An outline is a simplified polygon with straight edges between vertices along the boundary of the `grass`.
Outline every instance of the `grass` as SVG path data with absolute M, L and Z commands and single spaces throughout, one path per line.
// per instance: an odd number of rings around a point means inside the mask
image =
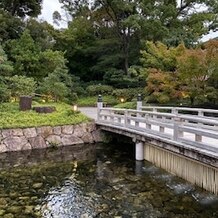
M 77 104 L 79 105 L 77 106 L 84 107 L 96 107 L 97 99 L 97 97 L 95 96 L 87 96 L 89 97 L 85 97 L 78 99 Z M 113 96 L 103 96 L 103 101 L 106 106 L 111 106 L 115 105 L 119 103 L 119 100 L 117 99 Z
M 35 127 L 42 126 L 54 126 L 72 124 L 76 124 L 88 121 L 89 119 L 84 115 L 78 112 L 73 112 L 72 110 L 72 106 L 68 105 L 64 103 L 56 103 L 42 104 L 34 103 L 33 106 L 54 106 L 56 109 L 56 111 L 52 113 L 48 114 L 40 114 L 32 110 L 31 111 L 23 112 L 19 111 L 19 108 L 18 103 L 2 103 L 4 104 L 0 104 L 0 129 L 13 128 Z

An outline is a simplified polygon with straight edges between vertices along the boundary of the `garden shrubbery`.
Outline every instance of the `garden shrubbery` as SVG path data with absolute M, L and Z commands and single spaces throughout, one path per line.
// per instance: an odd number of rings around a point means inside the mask
M 119 98 L 124 98 L 125 101 L 130 101 L 137 97 L 138 94 L 144 94 L 144 90 L 141 88 L 131 88 L 127 89 L 115 89 L 112 93 L 113 97 L 114 95 L 115 97 L 121 99 Z
M 103 85 L 100 84 L 96 85 L 89 85 L 86 89 L 87 94 L 91 96 L 96 96 L 100 94 L 103 95 L 110 95 L 112 93 L 113 89 L 113 87 L 108 85 Z

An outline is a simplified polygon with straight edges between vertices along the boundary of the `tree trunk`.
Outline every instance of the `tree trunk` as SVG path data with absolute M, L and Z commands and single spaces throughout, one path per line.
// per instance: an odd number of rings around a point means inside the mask
M 130 36 L 130 30 L 128 27 L 127 32 L 127 33 L 124 33 L 122 38 L 123 42 L 123 47 L 124 63 L 124 71 L 126 75 L 129 75 L 129 70 L 128 72 L 129 66 L 129 52 Z M 125 32 L 125 30 L 123 31 Z

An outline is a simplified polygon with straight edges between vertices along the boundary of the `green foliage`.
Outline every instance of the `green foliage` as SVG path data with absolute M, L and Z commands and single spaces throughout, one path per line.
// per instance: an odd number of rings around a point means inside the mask
M 92 22 L 83 17 L 79 17 L 74 19 L 70 22 L 67 29 L 56 34 L 55 35 L 56 44 L 55 47 L 60 50 L 65 52 L 65 57 L 68 61 L 67 65 L 70 72 L 79 77 L 83 80 L 87 82 L 94 79 L 91 73 L 91 68 L 95 62 L 95 55 L 87 50 L 95 43 L 95 35 Z
M 186 47 L 182 44 L 181 44 L 176 47 L 168 47 L 164 44 L 160 42 L 155 43 L 153 42 L 146 42 L 145 45 L 145 50 L 141 50 L 141 64 L 142 62 L 144 68 L 152 68 L 159 69 L 163 71 L 175 71 L 175 70 L 177 66 L 177 57 L 182 55 L 185 51 Z
M 13 97 L 17 98 L 22 95 L 28 95 L 32 96 L 36 89 L 36 84 L 35 79 L 24 76 L 19 76 L 15 75 L 15 76 L 6 78 L 7 82 L 9 88 L 11 93 L 11 97 Z
M 10 95 L 10 91 L 7 85 L 0 79 L 0 103 L 5 102 L 9 100 L 11 96 Z
M 100 85 L 91 85 L 86 88 L 86 92 L 91 96 L 97 96 L 98 94 L 107 95 L 111 94 L 113 90 L 113 87 L 112 86 L 104 85 L 98 84 Z
M 66 62 L 67 62 L 65 58 L 64 57 L 64 53 L 60 51 L 55 51 L 48 49 L 43 52 L 40 53 L 40 67 L 39 71 L 36 76 L 41 79 L 47 76 L 51 73 L 58 69 L 66 69 Z
M 3 43 L 10 39 L 15 39 L 19 37 L 23 30 L 24 26 L 24 24 L 20 18 L 16 17 L 13 16 L 4 10 L 3 11 L 0 7 L 0 42 Z
M 132 100 L 131 102 L 127 102 L 118 104 L 113 107 L 117 108 L 132 109 L 136 109 L 136 104 L 137 106 L 136 101 L 133 102 Z
M 130 88 L 128 89 L 115 89 L 112 93 L 112 95 L 119 99 L 122 98 L 124 98 L 125 101 L 130 101 L 138 96 L 138 94 L 140 94 L 144 93 L 144 90 L 141 88 Z
M 56 68 L 53 73 L 50 73 L 47 77 L 43 79 L 43 81 L 40 85 L 39 89 L 41 92 L 41 93 L 51 97 L 55 102 L 59 101 L 63 101 L 66 96 L 67 98 L 68 93 L 70 93 L 70 88 L 65 84 L 70 82 L 70 79 L 66 69 Z
M 53 103 L 48 105 L 56 107 L 56 111 L 52 113 L 48 114 L 40 114 L 34 111 L 23 112 L 19 111 L 19 109 L 18 104 L 14 103 L 5 103 L 0 105 L 0 128 L 21 128 L 28 127 L 49 126 L 65 125 L 70 124 L 76 124 L 88 121 L 89 120 L 87 117 L 80 113 L 72 113 L 72 108 L 70 105 L 64 104 L 57 104 Z M 35 104 L 37 105 L 32 105 L 35 106 L 40 106 L 39 104 Z M 41 106 L 45 106 L 46 105 L 41 105 Z
M 26 28 L 28 29 L 31 36 L 36 44 L 40 47 L 42 51 L 44 51 L 48 49 L 52 49 L 55 43 L 53 35 L 55 34 L 55 31 L 53 26 L 49 24 L 45 21 L 39 21 L 35 19 L 31 18 L 26 22 Z
M 97 96 L 90 96 L 88 97 L 82 97 L 77 100 L 77 104 L 81 107 L 88 107 L 88 106 L 92 107 L 96 107 L 97 103 Z M 118 99 L 113 96 L 103 96 L 103 101 L 104 105 L 108 106 L 112 106 L 117 104 L 119 103 L 119 99 Z
M 0 3 L 0 8 L 4 9 L 4 10 L 9 12 L 12 16 L 16 17 L 17 16 L 24 18 L 26 16 L 31 16 L 36 17 L 40 14 L 41 8 L 42 0 L 15 0 L 17 1 L 11 0 L 1 0 Z
M 131 73 L 128 74 L 130 75 L 125 75 L 125 72 L 122 70 L 117 70 L 113 68 L 106 72 L 104 76 L 104 81 L 105 83 L 117 88 L 133 88 L 145 85 L 145 77 L 144 79 L 142 75 L 135 75 Z M 131 72 L 130 69 L 129 71 Z
M 4 76 L 8 75 L 13 71 L 13 67 L 11 63 L 7 60 L 7 56 L 4 51 L 1 45 L 0 46 L 0 76 Z
M 178 71 L 180 74 L 180 78 L 184 85 L 185 85 L 185 89 L 191 101 L 191 105 L 192 103 L 193 105 L 195 100 L 200 99 L 200 101 L 203 101 L 207 95 L 207 91 L 208 83 L 209 78 L 214 76 L 215 72 L 216 74 L 218 70 L 218 61 L 217 57 L 218 53 L 217 49 L 218 47 L 218 43 L 214 43 L 211 48 L 210 46 L 203 50 L 203 49 L 199 48 L 186 50 L 183 56 L 179 57 L 178 60 Z M 211 93 L 211 91 L 209 95 L 210 97 Z
M 7 42 L 7 47 L 9 50 L 11 60 L 14 62 L 14 70 L 15 74 L 19 75 L 23 75 L 32 77 L 37 78 L 37 75 L 40 71 L 40 49 L 35 43 L 30 34 L 28 30 L 24 31 L 19 40 L 12 40 Z

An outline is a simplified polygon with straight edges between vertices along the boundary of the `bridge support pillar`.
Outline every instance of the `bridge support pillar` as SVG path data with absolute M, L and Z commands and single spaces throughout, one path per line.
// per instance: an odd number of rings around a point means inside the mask
M 144 143 L 142 142 L 136 142 L 135 145 L 135 158 L 137 161 L 141 161 L 144 160 Z

